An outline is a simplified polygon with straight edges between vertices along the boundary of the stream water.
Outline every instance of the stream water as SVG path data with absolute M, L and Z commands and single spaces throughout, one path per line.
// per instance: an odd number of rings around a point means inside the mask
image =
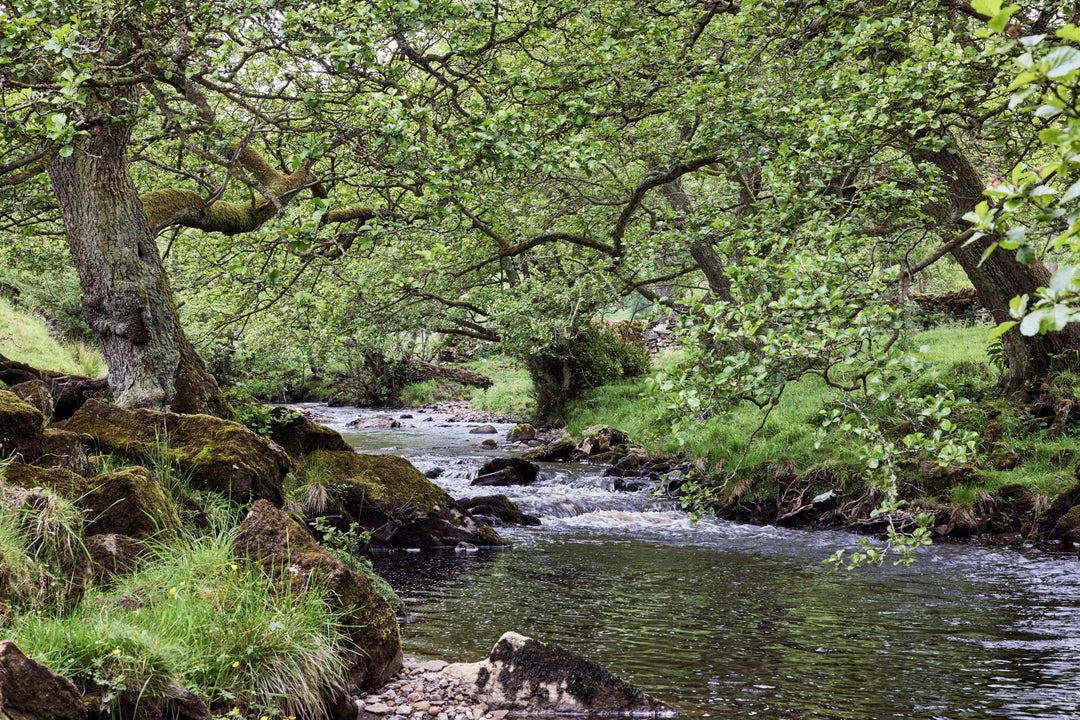
M 644 495 L 611 492 L 595 466 L 546 465 L 536 486 L 498 488 L 544 524 L 536 528 L 498 528 L 515 546 L 509 551 L 468 553 L 393 552 L 375 556 L 376 565 L 406 600 L 411 619 L 401 628 L 407 653 L 456 661 L 480 660 L 504 631 L 511 630 L 576 650 L 692 717 L 800 719 L 810 718 L 1049 719 L 1080 718 L 1080 566 L 1075 558 L 1024 549 L 938 544 L 908 568 L 885 567 L 830 575 L 821 560 L 854 538 L 843 533 L 797 531 L 705 520 L 691 526 L 678 511 Z M 493 492 L 467 484 L 479 465 L 497 451 L 482 451 L 468 425 L 421 413 L 395 430 L 350 432 L 343 423 L 367 411 L 319 408 L 321 421 L 340 430 L 362 451 L 403 454 L 421 469 L 444 468 L 437 482 L 456 498 Z

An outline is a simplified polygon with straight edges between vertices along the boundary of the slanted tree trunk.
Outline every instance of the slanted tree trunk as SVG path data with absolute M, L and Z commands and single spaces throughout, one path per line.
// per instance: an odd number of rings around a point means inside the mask
M 106 119 L 90 127 L 88 137 L 77 142 L 71 157 L 56 157 L 47 169 L 62 216 L 70 252 L 81 282 L 84 318 L 99 338 L 109 370 L 109 383 L 117 405 L 190 413 L 228 414 L 228 407 L 216 383 L 183 332 L 167 278 L 143 208 L 128 170 L 127 148 L 133 128 L 123 121 Z M 135 110 L 137 90 L 131 87 L 113 90 L 110 107 L 112 118 Z
M 1048 284 L 1051 274 L 1042 262 L 1022 263 L 1016 260 L 1014 252 L 997 249 L 980 263 L 983 254 L 994 240 L 992 236 L 985 236 L 975 241 L 955 248 L 952 254 L 969 278 L 983 305 L 998 323 L 1009 320 L 1009 302 L 1018 295 L 1034 296 L 1037 289 Z M 1015 326 L 1002 336 L 1007 368 L 999 383 L 1000 389 L 1010 393 L 1037 388 L 1046 375 L 1060 365 L 1077 360 L 1076 353 L 1080 351 L 1080 324 L 1072 323 L 1060 332 L 1026 337 Z M 948 190 L 947 201 L 928 208 L 928 212 L 947 228 L 962 229 L 967 225 L 962 216 L 972 210 L 983 198 L 984 184 L 977 171 L 965 157 L 953 148 L 941 150 L 917 150 L 914 157 L 917 161 L 931 164 L 940 170 Z

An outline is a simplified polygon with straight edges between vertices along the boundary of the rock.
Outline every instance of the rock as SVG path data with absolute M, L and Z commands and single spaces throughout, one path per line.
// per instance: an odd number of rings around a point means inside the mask
M 509 631 L 499 639 L 488 658 L 477 663 L 448 665 L 442 673 L 476 689 L 479 699 L 488 704 L 510 709 L 547 714 L 618 714 L 673 717 L 674 710 L 591 662 L 558 646 L 546 644 Z
M 83 477 L 90 477 L 92 470 L 82 442 L 75 433 L 53 428 L 45 428 L 43 436 L 43 454 L 36 464 L 43 467 L 54 467 L 65 468 Z
M 428 470 L 424 472 L 425 477 L 429 479 L 435 479 L 439 477 L 444 473 L 444 469 L 440 467 L 436 467 Z
M 480 469 L 476 478 L 470 484 L 474 486 L 530 485 L 538 480 L 539 468 L 536 464 L 520 458 L 494 458 L 483 465 Z
M 1021 483 L 1008 483 L 997 488 L 994 494 L 1001 503 L 1011 508 L 1010 514 L 1017 516 L 1025 515 L 1034 511 L 1036 504 L 1036 498 L 1027 486 Z
M 613 461 L 625 454 L 629 438 L 625 432 L 606 426 L 591 426 L 584 431 L 585 438 L 578 444 L 577 449 L 594 461 L 599 456 L 605 454 L 613 455 L 616 457 L 607 458 Z
M 279 506 L 283 499 L 282 481 L 291 466 L 291 460 L 281 447 L 257 435 L 241 424 L 206 415 L 182 415 L 142 409 L 121 408 L 90 399 L 67 422 L 65 429 L 86 438 L 100 452 L 131 456 L 150 462 L 160 453 L 160 438 L 167 435 L 169 460 L 182 472 L 189 473 L 193 486 L 229 495 L 235 502 L 243 504 L 256 499 L 266 499 Z
M 347 426 L 359 429 L 386 429 L 401 428 L 401 423 L 392 417 L 382 416 L 376 416 L 374 417 L 359 417 L 347 423 Z
M 490 425 L 484 425 L 474 428 L 469 431 L 470 434 L 497 434 L 497 430 L 494 426 Z
M 199 697 L 175 684 L 170 683 L 165 691 L 165 707 L 162 717 L 172 720 L 214 720 L 208 707 Z
M 388 455 L 368 455 L 351 452 L 317 451 L 310 456 L 312 461 L 324 467 L 338 488 L 335 497 L 342 523 L 358 522 L 372 533 L 372 544 L 387 547 L 452 547 L 462 541 L 482 546 L 500 546 L 509 545 L 491 527 L 474 519 L 454 502 L 445 491 L 435 485 L 405 459 Z
M 39 410 L 45 418 L 52 418 L 54 409 L 54 401 L 48 383 L 40 379 L 34 379 L 17 384 L 11 387 L 11 391 L 21 399 Z
M 1080 538 L 1076 538 L 1075 527 L 1080 527 L 1080 517 L 1072 511 L 1080 505 L 1080 480 L 1060 494 L 1034 521 L 1031 533 L 1036 541 L 1044 544 L 1057 541 L 1068 547 L 1076 543 Z M 1076 468 L 1076 474 L 1080 479 L 1080 463 Z
M 528 423 L 522 423 L 514 426 L 507 432 L 506 437 L 507 441 L 519 442 L 531 440 L 536 437 L 536 432 L 534 426 Z
M 15 457 L 24 463 L 31 464 L 39 460 L 44 453 L 44 417 L 38 409 L 25 402 L 9 390 L 0 390 L 0 458 Z
M 494 438 L 489 438 L 484 440 L 479 443 L 483 447 L 490 448 L 494 448 L 498 447 L 498 443 Z
M 86 528 L 86 535 L 117 534 L 139 539 L 155 538 L 169 540 L 178 537 L 181 531 L 181 522 L 175 506 L 157 479 L 145 468 L 133 466 L 92 478 L 88 484 L 88 491 L 80 503 L 88 520 Z
M 238 555 L 248 557 L 261 564 L 266 573 L 281 577 L 287 568 L 287 579 L 299 586 L 306 586 L 314 582 L 325 585 L 333 605 L 342 611 L 341 622 L 350 642 L 349 690 L 360 692 L 379 687 L 402 667 L 402 654 L 397 618 L 389 603 L 380 595 L 368 578 L 352 572 L 340 561 L 318 545 L 305 528 L 266 500 L 260 500 L 255 503 L 242 523 L 234 540 L 234 548 Z
M 291 411 L 283 407 L 272 408 L 270 414 L 272 419 L 271 440 L 280 446 L 294 458 L 306 455 L 317 450 L 350 450 L 351 448 L 337 431 L 313 421 L 305 415 Z
M 498 494 L 473 497 L 458 501 L 461 505 L 475 515 L 481 515 L 495 517 L 507 523 L 531 526 L 541 525 L 540 519 L 533 516 L 522 513 L 517 505 L 510 500 L 506 495 Z
M 36 488 L 45 488 L 53 491 L 58 495 L 69 501 L 77 502 L 86 494 L 88 487 L 86 479 L 64 468 L 43 468 L 12 461 L 7 467 L 4 478 L 4 484 L 20 487 L 28 490 Z
M 989 456 L 989 462 L 994 469 L 1002 471 L 1014 469 L 1019 462 L 1020 456 L 1016 450 L 1002 445 L 995 445 L 991 450 Z
M 140 559 L 148 555 L 149 549 L 140 541 L 124 535 L 111 533 L 89 536 L 85 541 L 86 548 L 91 560 L 94 578 L 98 581 L 105 581 L 134 572 Z
M 540 447 L 525 453 L 520 456 L 523 459 L 538 462 L 565 462 L 571 460 L 577 451 L 577 447 L 574 441 L 570 437 L 565 437 L 552 443 Z
M 87 709 L 77 688 L 71 681 L 28 657 L 11 641 L 2 641 L 0 645 L 0 718 L 15 720 L 86 720 Z
M 615 478 L 613 482 L 613 488 L 615 491 L 628 492 L 640 492 L 651 488 L 655 485 L 650 481 L 643 478 L 638 478 L 621 476 Z

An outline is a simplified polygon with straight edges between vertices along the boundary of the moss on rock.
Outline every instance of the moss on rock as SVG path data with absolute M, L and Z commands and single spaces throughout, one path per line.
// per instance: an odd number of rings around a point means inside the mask
M 93 473 L 82 442 L 76 434 L 68 431 L 54 428 L 45 428 L 43 438 L 43 445 L 44 453 L 36 464 L 43 467 L 58 467 L 67 469 L 83 477 L 88 477 Z
M 304 415 L 279 407 L 269 411 L 272 419 L 271 439 L 294 457 L 304 456 L 318 450 L 341 451 L 351 450 L 349 446 L 340 433 L 324 425 L 316 423 Z
M 88 487 L 86 479 L 64 468 L 45 468 L 14 462 L 8 465 L 2 479 L 5 484 L 26 489 L 43 488 L 50 489 L 63 498 L 76 503 L 86 494 Z
M 87 518 L 86 535 L 118 534 L 138 539 L 156 538 L 173 539 L 181 532 L 181 523 L 176 508 L 159 482 L 145 468 L 134 466 L 98 476 L 90 480 L 88 491 L 80 503 Z
M 430 547 L 453 546 L 460 542 L 482 545 L 503 546 L 510 544 L 488 525 L 473 518 L 443 490 L 434 484 L 404 458 L 387 455 L 365 455 L 347 451 L 318 451 L 309 455 L 309 463 L 328 472 L 344 522 L 356 521 L 373 533 L 373 544 L 400 547 Z
M 90 399 L 69 420 L 65 428 L 86 438 L 100 452 L 111 452 L 150 461 L 159 454 L 167 437 L 168 458 L 183 472 L 189 473 L 195 486 L 231 496 L 235 502 L 244 503 L 257 499 L 266 499 L 279 506 L 283 500 L 282 481 L 291 466 L 291 460 L 279 446 L 258 436 L 241 424 L 207 415 L 181 415 L 142 409 L 121 408 Z
M 10 390 L 0 390 L 0 459 L 14 456 L 26 463 L 33 463 L 43 455 L 44 417 L 38 409 L 25 402 Z
M 361 691 L 373 689 L 385 683 L 402 665 L 402 653 L 397 618 L 386 599 L 379 594 L 369 579 L 351 571 L 340 561 L 318 545 L 308 531 L 285 513 L 263 499 L 254 504 L 241 525 L 234 541 L 234 549 L 238 556 L 250 558 L 273 577 L 286 579 L 301 588 L 320 586 L 327 589 L 335 607 L 342 611 L 341 623 L 351 643 L 349 677 L 351 689 Z

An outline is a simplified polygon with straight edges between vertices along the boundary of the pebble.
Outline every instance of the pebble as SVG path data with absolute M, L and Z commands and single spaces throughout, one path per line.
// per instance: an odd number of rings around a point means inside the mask
M 413 658 L 405 658 L 402 670 L 380 689 L 356 700 L 359 707 L 358 720 L 391 720 L 395 718 L 413 720 L 504 720 L 525 717 L 525 713 L 491 708 L 477 698 L 471 688 L 464 687 L 460 683 L 441 674 L 447 663 L 440 660 L 421 660 Z

